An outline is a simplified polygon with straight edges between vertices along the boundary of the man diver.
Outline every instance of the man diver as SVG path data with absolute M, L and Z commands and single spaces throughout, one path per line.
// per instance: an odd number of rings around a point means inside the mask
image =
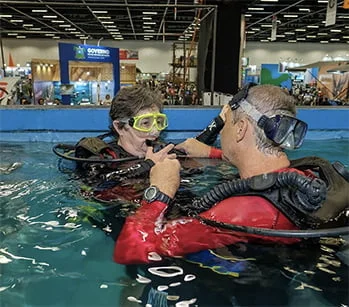
M 146 263 L 156 260 L 161 260 L 161 256 L 179 257 L 186 254 L 229 245 L 240 242 L 273 243 L 290 244 L 299 242 L 299 239 L 281 236 L 269 236 L 257 233 L 248 233 L 238 229 L 253 227 L 257 229 L 288 230 L 307 229 L 331 222 L 344 215 L 348 205 L 347 181 L 338 180 L 335 187 L 344 195 L 335 203 L 329 203 L 330 197 L 326 194 L 326 190 L 332 190 L 311 169 L 313 159 L 291 163 L 283 149 L 295 149 L 301 146 L 307 130 L 307 124 L 296 118 L 295 99 L 279 87 L 271 85 L 247 86 L 233 97 L 228 106 L 223 108 L 224 126 L 221 132 L 221 150 L 202 143 L 195 139 L 189 139 L 175 147 L 184 151 L 190 156 L 199 157 L 222 158 L 238 168 L 240 178 L 230 183 L 219 185 L 200 199 L 195 200 L 190 204 L 182 204 L 181 209 L 188 214 L 178 219 L 166 220 L 166 212 L 176 205 L 175 197 L 180 184 L 180 162 L 176 159 L 166 159 L 156 162 L 150 171 L 150 187 L 145 190 L 142 205 L 134 215 L 128 216 L 115 245 L 114 260 L 123 264 Z M 237 225 L 236 229 L 229 229 L 223 225 Z M 328 176 L 337 177 L 329 171 L 324 167 Z

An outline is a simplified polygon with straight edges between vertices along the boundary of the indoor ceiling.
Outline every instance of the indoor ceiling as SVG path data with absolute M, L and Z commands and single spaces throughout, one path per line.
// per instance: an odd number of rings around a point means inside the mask
M 231 3 L 243 6 L 241 11 L 245 14 L 246 26 L 246 41 L 252 41 L 271 42 L 272 16 L 276 16 L 277 23 L 276 42 L 311 42 L 334 43 L 349 43 L 349 10 L 343 8 L 343 1 L 337 1 L 337 7 L 336 24 L 325 27 L 327 0 L 224 0 L 208 1 L 164 0 L 160 1 L 150 0 L 61 0 L 57 1 L 47 0 L 18 1 L 6 0 L 0 0 L 0 30 L 3 38 L 34 39 L 50 38 L 58 40 L 63 39 L 100 40 L 104 39 L 127 40 L 197 40 L 200 29 L 200 21 L 214 12 L 216 5 L 220 10 Z

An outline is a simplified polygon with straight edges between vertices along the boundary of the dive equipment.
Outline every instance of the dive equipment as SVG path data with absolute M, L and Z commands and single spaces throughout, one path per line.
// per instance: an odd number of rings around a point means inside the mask
M 172 200 L 169 196 L 162 192 L 161 192 L 157 186 L 151 185 L 153 186 L 149 186 L 144 192 L 143 197 L 149 203 L 154 201 L 157 200 L 167 204 L 168 206 L 172 201 Z
M 99 163 L 113 163 L 130 161 L 137 160 L 141 160 L 137 157 L 131 156 L 132 157 L 116 158 L 117 159 L 111 158 L 100 158 L 96 157 L 84 158 L 76 157 L 75 154 L 75 146 L 67 144 L 55 144 L 52 149 L 55 154 L 60 157 L 69 160 L 77 162 Z
M 146 114 L 139 115 L 120 122 L 124 122 L 127 123 L 132 127 L 137 130 L 143 132 L 149 132 L 153 129 L 154 125 L 158 131 L 164 130 L 168 125 L 168 120 L 166 114 L 160 113 L 148 113 Z

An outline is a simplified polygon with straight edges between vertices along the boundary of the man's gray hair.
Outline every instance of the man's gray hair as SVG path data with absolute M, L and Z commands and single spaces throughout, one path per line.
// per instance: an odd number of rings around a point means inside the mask
M 261 113 L 270 117 L 277 114 L 295 117 L 296 113 L 296 104 L 297 100 L 286 91 L 286 90 L 274 85 L 259 85 L 250 88 L 246 100 L 257 109 Z M 249 115 L 248 118 L 254 128 L 254 134 L 256 138 L 256 145 L 259 150 L 266 154 L 277 155 L 281 153 L 282 149 L 267 138 L 264 132 Z M 234 122 L 236 122 L 247 115 L 239 108 L 234 113 Z

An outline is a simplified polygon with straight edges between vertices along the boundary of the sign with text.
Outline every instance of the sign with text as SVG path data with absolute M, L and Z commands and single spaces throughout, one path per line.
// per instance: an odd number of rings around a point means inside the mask
M 121 49 L 123 50 L 119 50 L 120 61 L 121 60 L 137 60 L 139 59 L 138 52 L 137 50 L 131 50 Z

